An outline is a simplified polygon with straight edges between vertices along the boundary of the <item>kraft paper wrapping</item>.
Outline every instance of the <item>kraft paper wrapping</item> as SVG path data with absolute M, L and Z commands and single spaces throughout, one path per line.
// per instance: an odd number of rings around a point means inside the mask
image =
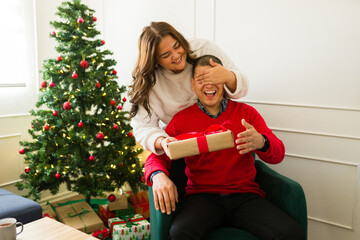
M 120 194 L 122 195 L 116 194 L 116 200 L 113 202 L 109 201 L 108 203 L 109 207 L 109 210 L 112 211 L 123 209 L 127 209 L 128 207 L 128 200 L 125 194 Z
M 170 158 L 174 160 L 179 159 L 185 157 L 194 156 L 200 154 L 197 138 L 192 138 L 169 143 L 168 147 L 170 154 Z M 209 152 L 211 152 L 229 148 L 234 147 L 234 138 L 232 132 L 228 130 L 223 132 L 206 135 L 206 140 Z
M 84 232 L 89 233 L 99 230 L 104 228 L 104 225 L 102 221 L 99 217 L 93 210 L 87 202 L 83 201 L 84 202 L 80 202 L 60 207 L 58 207 L 55 209 L 58 219 L 65 224 Z

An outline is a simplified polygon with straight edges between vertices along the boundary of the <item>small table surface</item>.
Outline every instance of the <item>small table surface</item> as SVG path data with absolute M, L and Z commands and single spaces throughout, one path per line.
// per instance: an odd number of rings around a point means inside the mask
M 45 217 L 38 220 L 29 223 L 24 225 L 24 231 L 17 236 L 17 240 L 48 240 L 52 239 L 61 240 L 93 240 L 97 239 L 88 234 L 85 233 L 66 225 L 62 223 L 47 217 Z

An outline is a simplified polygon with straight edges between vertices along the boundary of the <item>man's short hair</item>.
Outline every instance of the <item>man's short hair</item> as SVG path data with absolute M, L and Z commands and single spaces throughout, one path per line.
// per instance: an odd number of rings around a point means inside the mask
M 222 64 L 221 60 L 217 57 L 212 55 L 204 55 L 200 57 L 198 57 L 195 61 L 195 62 L 193 66 L 192 73 L 192 77 L 194 77 L 195 71 L 195 69 L 199 66 L 211 66 L 209 60 L 210 62 L 210 59 L 214 60 L 212 61 L 219 64 L 222 65 Z

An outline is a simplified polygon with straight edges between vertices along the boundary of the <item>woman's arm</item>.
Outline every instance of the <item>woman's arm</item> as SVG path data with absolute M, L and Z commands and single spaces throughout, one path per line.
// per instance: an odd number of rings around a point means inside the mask
M 141 106 L 139 106 L 139 110 L 135 117 L 132 118 L 130 124 L 133 129 L 133 133 L 137 141 L 147 150 L 159 155 L 163 154 L 164 152 L 159 145 L 160 141 L 159 140 L 163 137 L 168 137 L 168 134 L 164 130 L 159 127 L 159 118 L 154 111 L 150 110 L 152 115 L 149 118 L 147 111 Z

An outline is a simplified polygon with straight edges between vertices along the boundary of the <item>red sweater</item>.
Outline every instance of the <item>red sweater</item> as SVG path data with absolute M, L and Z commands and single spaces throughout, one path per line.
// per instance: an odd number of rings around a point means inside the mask
M 208 153 L 204 153 L 194 156 L 185 158 L 186 168 L 185 172 L 188 178 L 186 190 L 186 195 L 197 193 L 210 193 L 225 194 L 251 192 L 256 193 L 264 197 L 265 193 L 261 190 L 255 181 L 256 171 L 252 152 L 242 155 L 240 155 L 236 147 Z M 285 152 L 285 148 L 281 140 L 277 138 L 267 126 L 260 114 L 252 107 L 246 104 L 228 100 L 228 107 L 215 120 L 200 110 L 196 103 L 193 105 L 175 114 L 173 118 L 167 126 L 166 131 L 171 137 L 190 132 L 200 132 L 206 130 L 210 125 L 217 124 L 222 124 L 227 121 L 230 121 L 230 125 L 225 126 L 233 132 L 235 140 L 238 133 L 245 131 L 245 127 L 240 123 L 243 118 L 249 123 L 254 126 L 259 133 L 267 136 L 271 147 L 265 152 L 255 151 L 259 158 L 265 162 L 273 164 L 279 163 L 283 160 Z M 167 169 L 170 167 L 171 161 L 165 154 L 158 156 L 152 153 L 145 162 L 145 175 L 148 185 L 151 186 L 150 177 L 151 173 L 158 170 L 162 170 L 168 175 Z

